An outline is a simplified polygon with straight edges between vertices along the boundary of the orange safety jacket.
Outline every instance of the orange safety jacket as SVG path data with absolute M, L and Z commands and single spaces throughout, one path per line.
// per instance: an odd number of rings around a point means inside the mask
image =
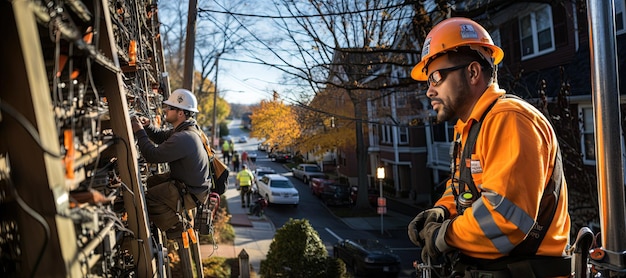
M 445 237 L 446 243 L 469 257 L 484 259 L 495 259 L 506 256 L 529 235 L 537 220 L 540 202 L 545 188 L 550 180 L 559 148 L 556 135 L 547 119 L 533 106 L 523 101 L 509 98 L 502 98 L 497 101 L 485 116 L 470 161 L 462 162 L 471 165 L 472 178 L 481 195 L 463 214 L 459 215 L 452 189 L 453 184 L 458 188 L 459 171 L 455 171 L 455 180 L 449 180 L 444 193 L 435 205 L 446 208 L 453 220 L 447 229 Z M 564 176 L 559 190 L 560 194 L 554 217 L 535 255 L 550 256 L 564 256 L 566 246 L 569 242 L 570 224 L 566 182 Z M 472 122 L 478 122 L 491 105 L 506 93 L 493 83 L 484 93 L 474 107 L 467 122 L 458 120 L 454 128 L 455 138 L 460 138 L 461 146 L 465 145 Z M 458 170 L 460 156 L 457 156 L 456 165 Z

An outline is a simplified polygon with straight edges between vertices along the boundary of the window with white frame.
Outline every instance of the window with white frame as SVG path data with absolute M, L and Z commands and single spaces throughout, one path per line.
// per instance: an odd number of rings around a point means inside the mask
M 387 125 L 381 125 L 381 143 L 391 143 L 393 139 L 393 138 L 391 130 L 391 126 Z
M 554 43 L 553 25 L 551 7 L 546 4 L 542 4 L 528 13 L 519 18 L 520 37 L 522 60 L 538 56 L 555 50 Z
M 625 27 L 626 23 L 626 19 L 625 6 L 624 0 L 616 0 L 614 1 L 615 9 L 615 29 L 617 34 L 622 34 L 626 33 Z
M 585 164 L 595 164 L 596 159 L 595 148 L 594 120 L 594 115 L 592 106 L 588 105 L 580 105 L 579 108 L 579 114 L 581 118 L 581 142 L 581 150 L 583 155 L 583 159 Z
M 408 144 L 408 131 L 409 133 L 408 127 L 398 127 L 399 139 L 399 144 Z

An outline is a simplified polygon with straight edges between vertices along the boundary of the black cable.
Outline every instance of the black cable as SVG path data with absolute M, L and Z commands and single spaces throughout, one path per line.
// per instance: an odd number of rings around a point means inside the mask
M 25 212 L 29 215 L 35 220 L 40 223 L 45 232 L 43 245 L 36 260 L 29 277 L 35 277 L 36 272 L 42 259 L 49 242 L 50 236 L 50 229 L 45 219 L 37 212 L 30 207 L 20 196 L 10 178 L 7 173 L 3 172 L 0 174 L 4 180 L 6 180 L 13 195 L 16 201 L 21 208 Z
M 399 4 L 382 7 L 376 8 L 366 9 L 360 10 L 339 12 L 333 13 L 304 15 L 284 16 L 259 15 L 255 14 L 250 14 L 238 13 L 227 11 L 221 11 L 208 9 L 198 8 L 198 13 L 217 13 L 230 15 L 234 16 L 251 17 L 261 18 L 278 19 L 285 19 L 308 18 L 318 17 L 333 16 L 339 16 L 344 15 L 364 13 L 365 12 L 380 11 L 392 8 L 396 8 L 411 5 L 408 1 L 403 3 Z
M 335 113 L 324 111 L 320 109 L 315 108 L 305 104 L 298 101 L 293 101 L 295 102 L 295 106 L 311 111 L 322 114 L 331 116 L 333 117 L 350 121 L 355 121 L 363 123 L 383 125 L 399 127 L 418 127 L 419 125 L 390 123 L 386 123 L 364 119 L 359 119 L 347 116 L 340 115 Z
M 131 157 L 130 152 L 130 145 L 124 138 L 120 137 L 115 137 L 122 141 L 126 151 L 127 162 L 129 166 L 132 164 L 130 158 Z M 141 240 L 135 236 L 134 238 L 138 244 L 138 249 L 141 250 L 138 255 L 137 261 L 140 261 L 141 259 L 142 252 L 147 254 L 145 247 L 145 241 L 143 244 L 139 241 Z M 135 198 L 136 198 L 132 190 L 126 187 L 126 186 L 122 181 L 122 185 L 124 185 L 127 190 L 133 194 L 133 204 L 136 211 L 137 206 Z M 131 183 L 131 188 L 134 186 L 133 181 L 133 174 L 129 167 L 127 167 Z M 136 217 L 136 223 L 138 230 L 140 226 L 139 219 L 140 218 Z M 148 257 L 146 254 L 143 259 L 145 260 L 146 265 L 149 265 Z M 138 187 L 140 185 L 137 185 L 137 189 Z
M 101 118 L 99 114 L 100 110 L 100 106 L 101 104 L 99 94 L 94 82 L 92 69 L 91 66 L 91 61 L 90 57 L 87 57 L 86 62 L 88 79 L 94 95 L 96 104 L 96 115 L 97 119 L 96 124 L 96 129 L 98 132 L 98 139 L 102 139 L 101 124 Z M 101 152 L 98 152 L 95 161 L 93 172 L 96 172 L 99 166 L 99 163 Z M 90 182 L 88 186 L 90 189 L 93 185 L 94 180 L 96 175 L 92 175 Z M 85 88 L 85 92 L 86 90 L 89 88 Z M 98 143 L 101 140 L 97 140 Z
M 43 146 L 43 144 L 37 130 L 35 128 L 28 120 L 27 118 L 9 104 L 4 102 L 0 98 L 0 110 L 4 111 L 16 120 L 27 132 L 37 144 L 41 149 L 45 153 L 54 157 L 55 158 L 63 158 L 63 155 L 55 153 Z

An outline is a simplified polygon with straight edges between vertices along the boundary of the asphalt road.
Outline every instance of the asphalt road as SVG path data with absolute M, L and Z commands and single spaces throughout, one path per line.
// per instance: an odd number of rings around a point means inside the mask
M 300 195 L 300 202 L 298 206 L 272 204 L 266 209 L 265 214 L 272 222 L 276 228 L 282 227 L 290 218 L 299 219 L 307 219 L 318 234 L 332 257 L 333 244 L 342 239 L 377 239 L 384 244 L 392 248 L 401 259 L 402 271 L 398 277 L 415 277 L 412 263 L 420 256 L 414 245 L 409 241 L 405 229 L 397 230 L 388 230 L 384 237 L 378 231 L 356 230 L 351 228 L 331 213 L 327 209 L 320 200 L 312 194 L 308 185 L 293 177 L 284 164 L 271 161 L 267 156 L 266 152 L 257 150 L 259 142 L 256 138 L 249 138 L 248 131 L 241 129 L 240 120 L 236 119 L 231 122 L 230 129 L 230 135 L 235 141 L 235 150 L 257 154 L 256 163 L 251 163 L 250 168 L 261 167 L 268 167 L 273 169 L 278 173 L 288 177 L 299 191 Z M 248 136 L 248 143 L 237 143 L 239 136 Z

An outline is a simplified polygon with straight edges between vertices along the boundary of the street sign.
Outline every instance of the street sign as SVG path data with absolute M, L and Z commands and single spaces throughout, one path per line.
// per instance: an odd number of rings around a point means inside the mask
M 386 214 L 387 210 L 387 209 L 388 208 L 379 206 L 377 209 L 377 213 L 383 215 L 381 214 Z
M 384 197 L 378 197 L 377 199 L 377 203 L 378 207 L 385 207 L 386 205 L 386 198 Z

